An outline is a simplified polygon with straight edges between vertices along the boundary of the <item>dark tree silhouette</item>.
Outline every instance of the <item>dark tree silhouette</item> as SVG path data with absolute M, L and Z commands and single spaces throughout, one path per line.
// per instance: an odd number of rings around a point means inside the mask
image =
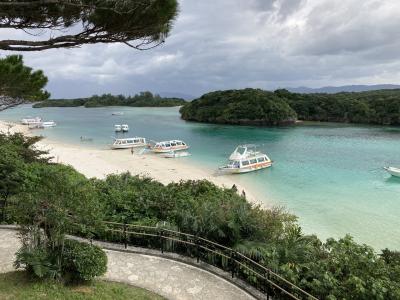
M 178 4 L 176 0 L 0 0 L 0 29 L 13 29 L 22 30 L 32 35 L 32 38 L 20 40 L 8 39 L 0 40 L 0 49 L 20 51 L 37 51 L 49 49 L 78 47 L 85 44 L 106 43 L 122 43 L 139 50 L 145 50 L 163 43 L 170 30 L 178 10 Z

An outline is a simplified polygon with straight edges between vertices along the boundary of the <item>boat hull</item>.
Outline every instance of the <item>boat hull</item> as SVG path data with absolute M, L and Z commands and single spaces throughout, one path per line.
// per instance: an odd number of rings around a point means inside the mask
M 391 175 L 395 177 L 399 177 L 400 179 L 400 169 L 391 167 L 388 167 L 384 169 Z
M 177 147 L 160 148 L 153 148 L 152 151 L 156 153 L 168 153 L 172 151 L 180 151 L 189 149 L 189 146 L 175 146 Z
M 185 157 L 190 156 L 190 153 L 186 152 L 179 152 L 175 153 L 166 153 L 162 155 L 163 157 L 168 158 L 174 158 Z
M 122 145 L 112 145 L 111 148 L 114 149 L 127 149 L 134 148 L 145 147 L 148 145 L 143 143 L 138 143 L 138 144 Z
M 220 167 L 219 170 L 225 173 L 230 174 L 238 174 L 247 173 L 260 170 L 263 169 L 268 168 L 272 166 L 272 162 L 268 162 L 266 163 L 262 163 L 248 166 L 240 168 L 234 168 Z

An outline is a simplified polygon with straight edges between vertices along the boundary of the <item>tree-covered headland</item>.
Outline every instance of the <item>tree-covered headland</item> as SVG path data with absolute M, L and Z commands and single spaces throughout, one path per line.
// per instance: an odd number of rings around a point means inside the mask
M 83 106 L 89 108 L 95 107 L 114 106 L 148 107 L 165 107 L 182 106 L 187 102 L 183 99 L 179 98 L 170 98 L 162 97 L 147 91 L 146 92 L 142 92 L 133 96 L 129 96 L 105 94 L 99 96 L 95 95 L 87 98 L 65 99 L 53 99 L 40 102 L 33 105 L 34 108 L 53 107 L 74 107 Z
M 280 208 L 265 209 L 250 203 L 234 189 L 220 188 L 207 181 L 185 181 L 164 185 L 149 178 L 134 176 L 128 174 L 110 175 L 105 179 L 88 179 L 70 167 L 49 162 L 45 153 L 34 148 L 37 138 L 0 134 L 0 205 L 2 221 L 10 223 L 16 222 L 22 226 L 23 246 L 17 254 L 16 266 L 23 266 L 31 273 L 44 278 L 69 278 L 74 275 L 84 280 L 103 273 L 106 259 L 99 249 L 68 240 L 64 236 L 79 224 L 79 232 L 92 232 L 101 238 L 101 220 L 163 227 L 193 234 L 233 248 L 271 269 L 320 299 L 400 299 L 400 253 L 386 249 L 378 254 L 369 246 L 356 243 L 350 236 L 322 241 L 317 236 L 304 234 L 295 216 Z
M 257 125 L 277 125 L 294 123 L 297 119 L 307 121 L 318 121 L 356 123 L 388 125 L 400 125 L 400 90 L 382 90 L 350 93 L 346 92 L 334 94 L 306 94 L 292 93 L 283 89 L 273 92 L 256 89 L 245 89 L 241 90 L 235 90 L 219 91 L 208 93 L 182 107 L 180 111 L 183 119 L 191 121 L 230 124 Z

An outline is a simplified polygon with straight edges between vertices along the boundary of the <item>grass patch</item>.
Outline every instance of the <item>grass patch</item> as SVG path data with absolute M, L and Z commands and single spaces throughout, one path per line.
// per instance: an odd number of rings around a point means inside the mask
M 39 299 L 76 300 L 85 299 L 102 300 L 129 299 L 160 300 L 164 298 L 147 290 L 123 284 L 97 280 L 86 284 L 66 286 L 58 282 L 52 281 L 46 281 L 34 280 L 27 276 L 26 272 L 21 271 L 9 272 L 11 273 L 0 274 L 0 299 L 5 300 L 24 299 Z

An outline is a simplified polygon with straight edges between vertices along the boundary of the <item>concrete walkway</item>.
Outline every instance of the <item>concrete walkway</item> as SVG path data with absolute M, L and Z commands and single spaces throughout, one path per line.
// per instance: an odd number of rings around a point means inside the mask
M 144 288 L 172 300 L 188 300 L 193 299 L 208 300 L 228 299 L 249 300 L 254 298 L 239 288 L 227 281 L 211 273 L 187 264 L 164 258 L 141 254 L 118 252 L 120 251 L 105 250 L 108 257 L 108 270 L 104 277 L 107 280 L 121 282 Z M 13 266 L 13 262 L 15 258 L 14 254 L 20 245 L 17 236 L 17 231 L 6 229 L 0 229 L 0 272 L 8 272 L 14 270 Z

